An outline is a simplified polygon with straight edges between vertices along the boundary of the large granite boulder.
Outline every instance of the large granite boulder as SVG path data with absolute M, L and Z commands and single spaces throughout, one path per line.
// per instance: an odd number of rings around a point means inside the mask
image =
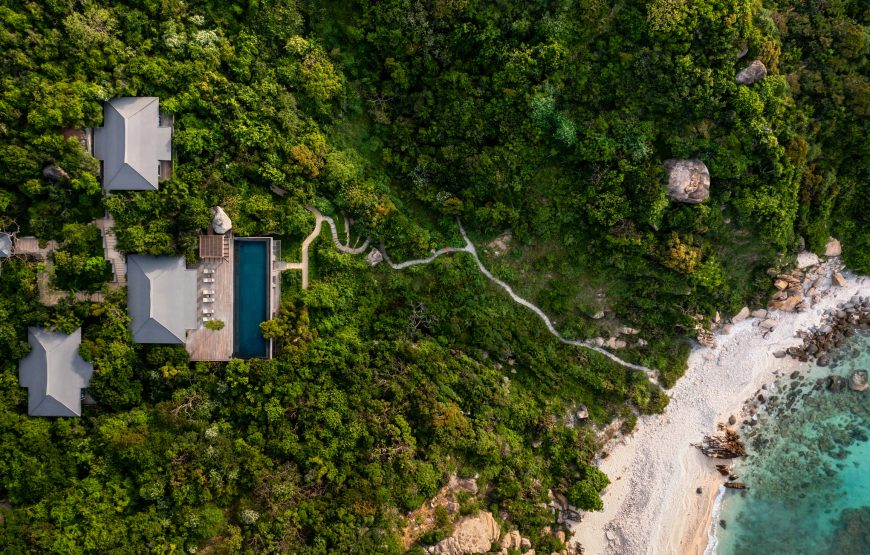
M 700 203 L 709 197 L 710 183 L 710 174 L 708 168 L 701 160 L 694 159 L 688 160 L 670 159 L 663 162 L 669 176 L 667 196 L 675 201 L 694 204 Z
M 492 544 L 500 538 L 500 528 L 491 513 L 483 511 L 473 517 L 465 517 L 457 523 L 451 536 L 434 545 L 426 548 L 427 553 L 434 555 L 462 555 L 489 552 Z
M 747 67 L 737 73 L 736 78 L 737 84 L 744 85 L 751 85 L 763 79 L 767 74 L 766 66 L 759 60 L 755 60 Z
M 232 223 L 229 217 L 221 206 L 216 206 L 211 209 L 213 214 L 212 227 L 213 231 L 217 234 L 224 234 L 232 229 Z

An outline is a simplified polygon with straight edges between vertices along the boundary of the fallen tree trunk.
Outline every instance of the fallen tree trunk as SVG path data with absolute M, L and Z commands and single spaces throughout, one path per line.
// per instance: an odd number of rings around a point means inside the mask
M 740 457 L 746 454 L 745 446 L 736 432 L 720 424 L 718 429 L 724 433 L 716 435 L 707 435 L 701 443 L 692 445 L 698 448 L 707 456 L 713 458 L 727 459 Z

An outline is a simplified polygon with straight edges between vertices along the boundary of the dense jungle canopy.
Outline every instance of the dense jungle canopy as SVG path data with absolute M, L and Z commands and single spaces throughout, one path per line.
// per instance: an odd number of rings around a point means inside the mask
M 279 237 L 290 261 L 315 222 L 304 204 L 352 221 L 351 233 L 383 244 L 395 260 L 428 255 L 430 249 L 460 244 L 458 217 L 481 249 L 509 229 L 508 254 L 483 253 L 489 269 L 547 312 L 565 337 L 592 338 L 632 325 L 649 344 L 630 346 L 619 355 L 659 370 L 659 383 L 669 388 L 683 372 L 697 315 L 707 321 L 769 296 L 768 268 L 788 265 L 801 248 L 820 252 L 831 235 L 842 240 L 844 261 L 858 272 L 870 272 L 870 67 L 870 6 L 864 0 L 577 0 L 543 1 L 410 0 L 366 1 L 0 0 L 0 229 L 58 242 L 52 280 L 61 291 L 105 291 L 101 304 L 66 298 L 54 307 L 38 303 L 37 275 L 45 266 L 22 256 L 3 260 L 0 275 L 0 541 L 5 553 L 402 553 L 405 515 L 436 494 L 450 475 L 477 476 L 482 494 L 462 500 L 462 515 L 485 507 L 548 553 L 562 547 L 541 529 L 556 525 L 546 504 L 551 489 L 582 509 L 597 509 L 607 479 L 592 465 L 598 429 L 616 417 L 629 430 L 638 415 L 662 411 L 668 399 L 661 387 L 595 353 L 562 344 L 531 314 L 482 277 L 471 257 L 459 254 L 399 272 L 336 251 L 325 236 L 312 245 L 312 288 L 302 291 L 296 273 L 284 273 L 282 311 L 268 329 L 281 348 L 275 359 L 191 364 L 183 348 L 132 343 L 124 291 L 110 289 L 95 218 L 112 213 L 120 249 L 126 253 L 195 255 L 198 234 L 211 222 L 210 206 L 224 206 L 237 234 Z M 102 195 L 97 161 L 62 131 L 102 125 L 103 102 L 117 96 L 159 96 L 161 109 L 174 116 L 174 175 L 155 191 Z M 16 362 L 28 353 L 27 326 L 83 331 L 82 353 L 96 368 L 88 393 L 97 401 L 78 420 L 27 417 L 27 391 L 19 386 Z M 711 173 L 710 199 L 696 206 L 668 201 L 664 159 L 701 159 Z M 755 59 L 766 64 L 768 76 L 752 86 L 736 84 L 735 74 Z M 416 554 L 451 531 L 447 518 L 409 547 Z M 41 172 L 47 165 L 63 168 L 67 177 L 55 180 Z M 590 418 L 573 418 L 582 403 Z

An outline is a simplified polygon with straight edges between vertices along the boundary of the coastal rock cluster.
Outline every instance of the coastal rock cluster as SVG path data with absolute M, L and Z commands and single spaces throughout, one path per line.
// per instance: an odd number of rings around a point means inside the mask
M 803 339 L 803 345 L 791 347 L 784 351 L 778 351 L 773 355 L 781 358 L 786 355 L 790 356 L 803 362 L 814 361 L 820 366 L 828 366 L 831 361 L 831 351 L 841 345 L 858 330 L 870 330 L 870 297 L 853 296 L 848 302 L 838 304 L 836 308 L 827 311 L 820 325 L 812 327 L 809 330 L 798 332 Z

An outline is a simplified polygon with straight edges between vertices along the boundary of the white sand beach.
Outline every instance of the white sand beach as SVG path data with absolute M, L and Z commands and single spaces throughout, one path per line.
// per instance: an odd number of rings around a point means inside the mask
M 715 469 L 715 460 L 707 458 L 689 444 L 699 442 L 705 433 L 714 432 L 718 422 L 726 422 L 731 414 L 739 416 L 743 403 L 763 385 L 801 365 L 789 357 L 778 359 L 771 353 L 802 343 L 795 333 L 818 323 L 825 310 L 856 295 L 870 295 L 870 278 L 846 275 L 846 286 L 826 285 L 821 299 L 808 311 L 795 313 L 772 311 L 767 317 L 776 321 L 776 327 L 764 338 L 757 318 L 750 318 L 734 325 L 730 335 L 716 335 L 718 347 L 713 349 L 698 347 L 691 353 L 687 372 L 669 392 L 671 400 L 664 414 L 641 418 L 635 432 L 628 437 L 616 440 L 605 449 L 610 453 L 599 465 L 612 481 L 603 495 L 605 511 L 596 513 L 584 513 L 582 522 L 574 524 L 574 541 L 583 546 L 585 555 L 612 554 L 701 554 L 705 550 L 713 502 L 723 480 Z M 835 259 L 820 268 L 828 275 L 839 262 Z

